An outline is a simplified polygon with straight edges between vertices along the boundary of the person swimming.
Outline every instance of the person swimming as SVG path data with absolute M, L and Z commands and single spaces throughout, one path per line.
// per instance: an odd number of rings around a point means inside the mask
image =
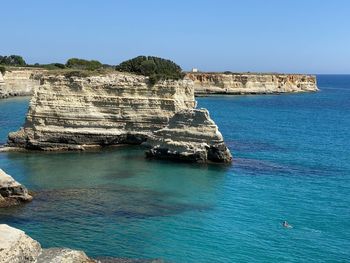
M 287 221 L 283 221 L 282 225 L 284 226 L 282 227 L 288 228 L 292 228 L 292 227 Z

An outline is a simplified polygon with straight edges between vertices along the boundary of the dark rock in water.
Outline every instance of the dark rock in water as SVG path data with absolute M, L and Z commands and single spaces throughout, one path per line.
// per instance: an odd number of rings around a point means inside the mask
M 7 207 L 21 204 L 21 203 L 30 201 L 32 200 L 32 196 L 30 196 L 27 189 L 16 181 L 9 175 L 4 172 L 4 171 L 0 169 L 0 207 Z
M 175 160 L 188 162 L 207 163 L 205 162 L 228 163 L 232 162 L 232 156 L 225 144 L 222 136 L 213 120 L 210 118 L 209 113 L 206 109 L 191 109 L 187 110 L 183 110 L 175 114 L 170 120 L 168 126 L 153 133 L 155 134 L 149 138 L 144 145 L 152 148 L 146 152 L 146 157 L 151 158 Z

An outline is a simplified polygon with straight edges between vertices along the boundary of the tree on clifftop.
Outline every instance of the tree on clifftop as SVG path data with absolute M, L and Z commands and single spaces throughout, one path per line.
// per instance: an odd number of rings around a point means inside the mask
M 25 66 L 27 65 L 25 61 L 21 56 L 15 55 L 12 55 L 8 56 L 0 56 L 0 64 L 4 65 L 13 66 Z
M 102 68 L 103 65 L 98 61 L 94 60 L 87 60 L 75 58 L 70 58 L 66 63 L 66 67 L 70 68 L 86 70 L 94 70 Z
M 132 59 L 123 62 L 116 66 L 116 71 L 128 72 L 142 75 L 149 76 L 149 80 L 152 85 L 159 81 L 159 80 L 172 79 L 176 80 L 184 78 L 181 67 L 176 64 L 170 60 L 165 59 L 157 57 L 149 56 L 139 56 Z

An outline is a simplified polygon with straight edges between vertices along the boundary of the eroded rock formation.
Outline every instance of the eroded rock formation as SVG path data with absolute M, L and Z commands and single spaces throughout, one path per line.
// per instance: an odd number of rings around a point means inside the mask
M 206 109 L 190 109 L 177 112 L 170 120 L 168 125 L 164 128 L 155 132 L 154 135 L 149 138 L 146 143 L 151 149 L 146 152 L 146 156 L 150 158 L 166 159 L 193 162 L 204 163 L 208 161 L 223 163 L 230 163 L 232 159 L 230 152 L 225 144 L 222 136 L 213 120 L 210 118 L 209 113 Z
M 9 97 L 14 96 L 28 96 L 32 94 L 34 88 L 39 85 L 39 81 L 33 78 L 34 75 L 44 72 L 45 70 L 40 69 L 22 68 L 7 70 L 3 76 L 0 72 L 0 99 Z
M 85 77 L 66 77 L 62 75 L 47 75 L 37 76 L 40 81 L 40 85 L 36 87 L 32 98 L 24 127 L 20 131 L 9 134 L 9 145 L 31 149 L 48 150 L 74 150 L 99 145 L 130 144 L 141 144 L 153 132 L 164 127 L 175 113 L 181 110 L 193 108 L 195 104 L 193 89 L 193 82 L 189 80 L 171 81 L 162 81 L 150 87 L 147 77 L 123 73 L 113 73 L 108 75 Z
M 226 74 L 222 73 L 189 73 L 185 76 L 194 81 L 194 87 L 196 95 L 217 94 L 232 94 L 236 95 L 245 94 L 277 94 L 282 93 L 305 92 L 313 92 L 318 91 L 316 81 L 316 77 L 311 75 L 283 74 L 264 74 L 242 73 L 230 73 Z
M 30 196 L 27 189 L 22 185 L 16 181 L 9 175 L 5 173 L 1 168 L 0 171 L 0 207 L 6 207 L 20 204 L 24 202 L 27 202 L 32 200 L 32 196 Z

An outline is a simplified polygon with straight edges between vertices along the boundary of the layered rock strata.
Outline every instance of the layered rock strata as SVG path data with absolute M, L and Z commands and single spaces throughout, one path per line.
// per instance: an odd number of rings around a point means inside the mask
M 318 90 L 315 76 L 309 75 L 285 74 L 264 74 L 242 73 L 188 73 L 186 77 L 194 81 L 194 87 L 196 95 L 217 94 L 231 94 L 235 95 L 248 94 L 277 94 L 284 93 L 307 92 L 314 92 Z
M 41 69 L 19 68 L 15 69 L 7 70 L 4 75 L 0 73 L 0 99 L 9 97 L 14 96 L 27 96 L 31 95 L 35 87 L 39 85 L 39 80 L 33 78 L 34 75 L 44 72 L 45 71 Z
M 170 120 L 168 125 L 164 128 L 155 132 L 154 135 L 149 138 L 146 143 L 151 149 L 146 152 L 146 157 L 151 158 L 166 159 L 190 162 L 204 163 L 208 161 L 222 163 L 230 163 L 232 159 L 230 152 L 225 144 L 222 136 L 213 120 L 210 118 L 209 113 L 206 109 L 188 109 L 176 113 Z
M 0 169 L 0 207 L 5 207 L 12 206 L 20 204 L 24 202 L 27 202 L 32 200 L 32 196 L 30 196 L 27 189 L 22 185 L 13 179 L 10 175 L 6 174 L 3 170 Z
M 153 86 L 149 85 L 147 77 L 123 73 L 114 73 L 109 75 L 85 77 L 66 77 L 62 75 L 48 75 L 36 76 L 40 81 L 40 85 L 36 87 L 32 98 L 24 127 L 17 132 L 9 134 L 8 145 L 41 150 L 76 150 L 98 145 L 133 144 L 139 144 L 145 141 L 151 133 L 166 126 L 171 117 L 178 111 L 195 107 L 193 84 L 191 80 L 167 81 L 162 81 Z

